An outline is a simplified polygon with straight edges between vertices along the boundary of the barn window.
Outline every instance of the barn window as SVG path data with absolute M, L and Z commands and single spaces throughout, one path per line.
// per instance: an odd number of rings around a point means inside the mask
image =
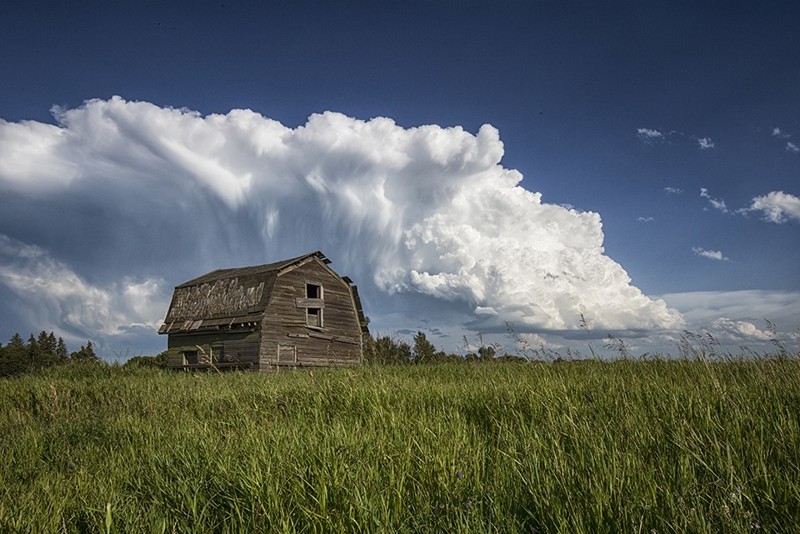
M 307 283 L 306 286 L 306 298 L 313 299 L 322 299 L 322 289 L 320 285 L 313 284 Z
M 198 355 L 197 351 L 183 351 L 183 365 L 194 365 L 198 363 Z
M 211 354 L 214 363 L 221 363 L 225 362 L 224 353 L 224 348 L 223 344 L 218 342 L 211 345 Z
M 317 327 L 322 327 L 322 310 L 318 308 L 307 308 L 307 322 L 308 326 Z
M 306 308 L 306 313 L 307 325 L 312 327 L 321 328 L 323 327 L 323 311 L 322 307 L 310 306 Z M 308 299 L 323 300 L 323 290 L 321 285 L 306 283 L 306 298 Z

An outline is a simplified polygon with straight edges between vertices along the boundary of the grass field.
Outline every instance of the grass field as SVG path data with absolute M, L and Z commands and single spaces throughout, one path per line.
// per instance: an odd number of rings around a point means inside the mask
M 191 374 L 113 367 L 66 367 L 0 382 L 0 532 L 800 532 L 800 359 L 786 358 L 714 363 L 699 361 L 646 361 L 416 365 L 259 374 Z

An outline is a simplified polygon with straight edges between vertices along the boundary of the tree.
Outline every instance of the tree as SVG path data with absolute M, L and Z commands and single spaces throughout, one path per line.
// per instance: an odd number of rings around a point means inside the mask
M 31 368 L 35 368 L 38 367 L 40 363 L 40 349 L 37 341 L 31 332 L 27 344 L 27 350 Z
M 55 354 L 57 359 L 59 363 L 65 363 L 69 358 L 69 353 L 65 343 L 62 337 L 59 337 L 57 341 Z
M 49 334 L 44 330 L 39 333 L 37 341 L 40 351 L 48 355 L 54 355 L 56 348 L 56 340 L 53 332 L 51 331 Z
M 54 332 L 41 331 L 38 336 L 30 335 L 26 344 L 18 333 L 14 334 L 6 347 L 0 346 L 0 376 L 15 375 L 34 370 L 39 370 L 68 361 L 69 355 L 65 342 L 62 338 L 56 338 Z M 94 355 L 92 350 L 88 355 Z
M 0 346 L 0 376 L 12 376 L 24 373 L 29 370 L 31 362 L 29 356 L 28 350 L 23 341 L 22 337 L 16 332 L 5 347 Z
M 496 355 L 496 350 L 494 346 L 490 345 L 485 345 L 478 348 L 478 357 L 483 360 L 493 360 Z
M 100 358 L 94 353 L 93 346 L 91 341 L 87 341 L 86 345 L 80 347 L 78 351 L 71 353 L 70 360 L 74 362 L 89 362 L 93 363 L 100 362 Z
M 45 331 L 41 331 L 36 342 L 36 350 L 34 354 L 34 367 L 41 368 L 49 367 L 57 363 L 57 356 L 56 352 L 57 348 L 57 341 L 53 332 L 48 333 Z
M 413 346 L 414 361 L 418 363 L 428 363 L 435 360 L 436 350 L 433 344 L 429 341 L 424 333 L 419 330 L 414 337 L 414 348 Z
M 19 333 L 15 333 L 10 339 L 7 347 L 25 348 L 24 340 Z
M 402 341 L 398 342 L 388 336 L 384 336 L 374 339 L 370 336 L 365 341 L 364 354 L 365 352 L 365 360 L 370 363 L 383 364 L 400 364 L 409 362 L 412 354 L 410 345 Z
M 130 358 L 123 366 L 124 367 L 158 368 L 166 368 L 166 351 L 154 356 L 147 356 L 141 355 Z

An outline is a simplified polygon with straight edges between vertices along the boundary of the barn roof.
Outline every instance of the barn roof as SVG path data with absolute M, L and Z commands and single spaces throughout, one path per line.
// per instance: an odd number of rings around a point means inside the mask
M 212 271 L 201 276 L 178 285 L 176 289 L 208 283 L 216 281 L 240 277 L 245 278 L 256 276 L 260 277 L 271 274 L 274 276 L 283 269 L 311 257 L 317 257 L 322 261 L 327 264 L 331 263 L 320 250 L 298 257 L 262 265 L 237 268 L 219 269 Z
M 246 267 L 215 270 L 176 286 L 170 306 L 164 323 L 159 330 L 160 334 L 197 331 L 224 328 L 252 328 L 260 319 L 270 299 L 275 280 L 282 270 L 305 261 L 310 258 L 316 258 L 326 264 L 332 263 L 320 250 L 301 256 L 268 264 Z M 362 330 L 366 331 L 366 322 L 356 288 L 348 277 L 343 279 L 352 289 Z

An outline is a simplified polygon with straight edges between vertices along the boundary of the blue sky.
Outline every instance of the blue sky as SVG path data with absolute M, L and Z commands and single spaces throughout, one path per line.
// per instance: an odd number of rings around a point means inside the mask
M 574 319 L 578 312 L 591 317 L 592 336 L 620 335 L 638 350 L 674 350 L 682 329 L 711 332 L 731 348 L 768 346 L 764 318 L 774 321 L 789 343 L 800 341 L 800 75 L 800 7 L 780 2 L 747 7 L 719 4 L 628 2 L 590 6 L 563 3 L 444 2 L 96 3 L 27 2 L 0 7 L 0 337 L 52 328 L 70 340 L 95 339 L 109 357 L 157 352 L 166 342 L 153 333 L 173 286 L 214 268 L 268 262 L 320 248 L 359 283 L 376 334 L 426 330 L 437 345 L 454 350 L 480 334 L 505 345 L 507 320 L 535 346 L 584 348 L 587 336 Z M 264 148 L 242 149 L 260 135 L 290 138 L 291 156 L 269 155 L 272 167 L 264 171 Z M 376 230 L 376 183 L 387 186 L 387 207 L 402 223 Z M 641 322 L 624 314 L 626 286 L 640 291 L 632 297 Z M 355 200 L 330 200 L 333 185 L 351 191 Z M 387 163 L 395 151 L 414 161 L 412 166 Z M 281 180 L 298 180 L 306 189 L 281 190 Z M 230 115 L 236 109 L 253 110 L 256 118 Z M 215 114 L 228 118 L 227 127 L 207 118 Z M 538 205 L 523 191 L 542 194 Z M 519 175 L 500 178 L 500 168 Z

